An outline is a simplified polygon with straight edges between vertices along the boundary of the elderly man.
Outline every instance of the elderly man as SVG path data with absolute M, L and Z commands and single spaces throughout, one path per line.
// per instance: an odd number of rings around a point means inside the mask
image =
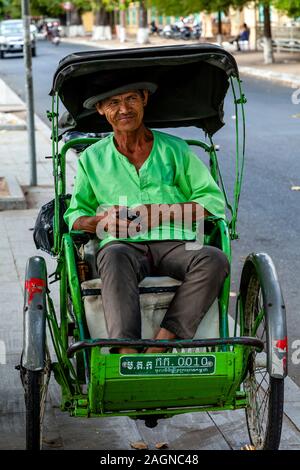
M 141 321 L 138 285 L 143 278 L 152 274 L 171 276 L 182 281 L 165 315 L 155 339 L 193 338 L 199 323 L 219 293 L 229 270 L 229 263 L 222 251 L 214 247 L 201 245 L 197 240 L 197 229 L 203 216 L 211 214 L 223 218 L 225 205 L 222 193 L 205 166 L 182 139 L 162 132 L 146 128 L 143 121 L 144 111 L 150 95 L 156 91 L 156 83 L 140 82 L 128 84 L 92 97 L 85 101 L 84 106 L 89 109 L 96 108 L 97 112 L 105 117 L 112 127 L 113 133 L 87 149 L 80 157 L 74 190 L 69 208 L 64 215 L 70 229 L 97 233 L 101 241 L 96 260 L 99 274 L 102 280 L 102 298 L 109 338 L 141 338 Z M 118 353 L 136 353 L 136 348 L 120 348 Z M 146 353 L 163 352 L 164 348 L 147 348 Z

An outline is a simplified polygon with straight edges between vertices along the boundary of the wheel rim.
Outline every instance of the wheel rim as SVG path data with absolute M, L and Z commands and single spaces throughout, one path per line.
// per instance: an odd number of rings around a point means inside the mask
M 247 423 L 252 443 L 256 449 L 260 449 L 264 448 L 269 424 L 269 408 L 271 388 L 270 378 L 267 368 L 265 352 L 259 353 L 252 351 L 249 357 L 248 372 L 244 382 L 244 388 L 248 396 L 248 405 L 246 411 Z M 249 292 L 246 300 L 245 313 L 245 335 L 254 336 L 262 341 L 265 344 L 264 351 L 266 351 L 267 334 L 266 327 L 266 321 L 264 309 L 262 293 L 259 282 L 257 278 L 252 278 L 249 284 Z
M 30 430 L 28 431 L 27 438 L 27 448 L 32 449 L 42 449 L 43 431 L 43 421 L 45 413 L 47 393 L 51 372 L 51 362 L 48 349 L 46 347 L 46 358 L 44 368 L 42 371 L 33 373 L 39 375 L 35 383 L 38 388 L 39 402 L 35 412 L 32 408 L 27 409 L 26 420 L 30 420 L 33 426 L 34 419 L 34 413 L 38 413 L 35 416 L 39 415 L 35 425 L 35 430 L 29 425 Z M 33 372 L 22 369 L 21 374 L 22 382 L 24 387 L 25 395 L 25 403 L 28 403 L 29 397 L 29 393 L 32 393 L 32 389 L 29 388 L 29 378 L 28 374 Z
M 43 421 L 45 413 L 46 405 L 46 401 L 49 382 L 50 378 L 51 370 L 51 362 L 50 355 L 47 347 L 46 350 L 46 358 L 45 365 L 41 379 L 40 398 L 40 446 L 42 449 L 43 431 Z

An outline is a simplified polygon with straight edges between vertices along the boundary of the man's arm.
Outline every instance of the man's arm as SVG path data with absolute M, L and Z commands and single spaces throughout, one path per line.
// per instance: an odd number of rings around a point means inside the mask
M 75 220 L 72 228 L 75 230 L 80 230 L 85 231 L 91 233 L 96 233 L 96 228 L 99 221 L 100 220 L 101 220 L 100 216 L 82 216 Z
M 70 231 L 72 229 L 79 230 L 83 230 L 83 228 L 78 228 L 77 223 L 78 219 L 93 219 L 96 213 L 98 203 L 92 187 L 90 183 L 89 178 L 82 160 L 84 155 L 82 155 L 78 161 L 75 183 L 70 204 L 64 215 L 64 219 L 68 226 Z M 93 230 L 90 225 L 90 230 Z M 76 229 L 74 226 L 76 223 Z
M 207 210 L 202 207 L 199 203 L 193 201 L 189 202 L 168 204 L 163 203 L 159 204 L 147 204 L 135 207 L 128 212 L 136 215 L 137 219 L 132 221 L 140 226 L 140 231 L 144 232 L 151 229 L 164 224 L 176 223 L 177 224 L 192 224 L 199 221 L 205 217 L 211 215 Z
M 221 218 L 225 218 L 225 201 L 223 192 L 213 178 L 209 170 L 199 158 L 188 148 L 184 160 L 184 171 L 178 172 L 178 176 L 176 182 L 182 192 L 186 197 L 188 202 L 193 202 L 197 203 L 206 210 L 207 214 L 204 215 L 213 215 Z
M 191 223 L 196 222 L 208 215 L 210 215 L 209 212 L 196 202 L 192 201 L 193 202 L 189 202 L 170 204 L 147 204 L 148 216 L 148 223 L 149 229 L 159 224 L 160 225 L 167 217 L 169 222 L 175 222 L 182 223 L 187 222 Z
M 120 233 L 127 232 L 128 227 L 130 222 L 123 214 L 127 214 L 128 207 L 123 206 L 119 206 L 115 205 L 95 216 L 81 216 L 75 220 L 72 228 L 75 230 L 80 230 L 85 231 L 91 233 L 97 233 L 101 238 L 101 232 Z

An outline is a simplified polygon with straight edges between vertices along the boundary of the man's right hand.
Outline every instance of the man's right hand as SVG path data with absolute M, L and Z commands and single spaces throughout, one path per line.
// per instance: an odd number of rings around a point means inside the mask
M 73 227 L 74 230 L 82 230 L 91 233 L 97 233 L 98 238 L 102 239 L 106 237 L 108 233 L 116 238 L 128 238 L 128 230 L 129 224 L 133 223 L 132 221 L 128 220 L 127 216 L 128 212 L 128 208 L 125 206 L 121 206 L 115 205 L 95 216 L 84 216 L 80 217 L 74 222 Z

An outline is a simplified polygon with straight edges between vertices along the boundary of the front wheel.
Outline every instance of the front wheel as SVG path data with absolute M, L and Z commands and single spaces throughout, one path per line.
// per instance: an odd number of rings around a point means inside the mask
M 47 299 L 47 275 L 46 264 L 44 258 L 37 256 L 32 256 L 28 261 L 26 266 L 24 292 L 23 323 L 23 345 L 20 368 L 21 379 L 24 389 L 26 413 L 26 450 L 36 450 L 41 449 L 42 437 L 42 426 L 45 409 L 46 398 L 51 368 L 51 362 L 47 346 L 46 333 Z
M 271 335 L 271 321 L 267 313 L 269 303 L 265 294 L 269 286 L 273 281 L 266 276 L 262 276 L 260 271 L 255 264 L 249 263 L 246 270 L 244 269 L 240 295 L 243 315 L 241 322 L 241 335 L 251 336 L 261 340 L 264 344 L 264 351 L 260 353 L 252 351 L 247 358 L 247 370 L 244 381 L 243 386 L 248 398 L 248 405 L 246 409 L 246 417 L 248 430 L 251 443 L 257 450 L 275 450 L 279 448 L 281 435 L 284 398 L 284 378 L 270 376 L 270 368 L 267 364 L 270 357 L 270 343 L 268 339 Z
M 40 371 L 34 371 L 27 369 L 21 368 L 21 377 L 24 389 L 26 413 L 26 450 L 40 450 L 42 447 L 42 439 L 43 421 L 45 410 L 47 393 L 50 376 L 50 359 L 46 362 L 44 370 Z

